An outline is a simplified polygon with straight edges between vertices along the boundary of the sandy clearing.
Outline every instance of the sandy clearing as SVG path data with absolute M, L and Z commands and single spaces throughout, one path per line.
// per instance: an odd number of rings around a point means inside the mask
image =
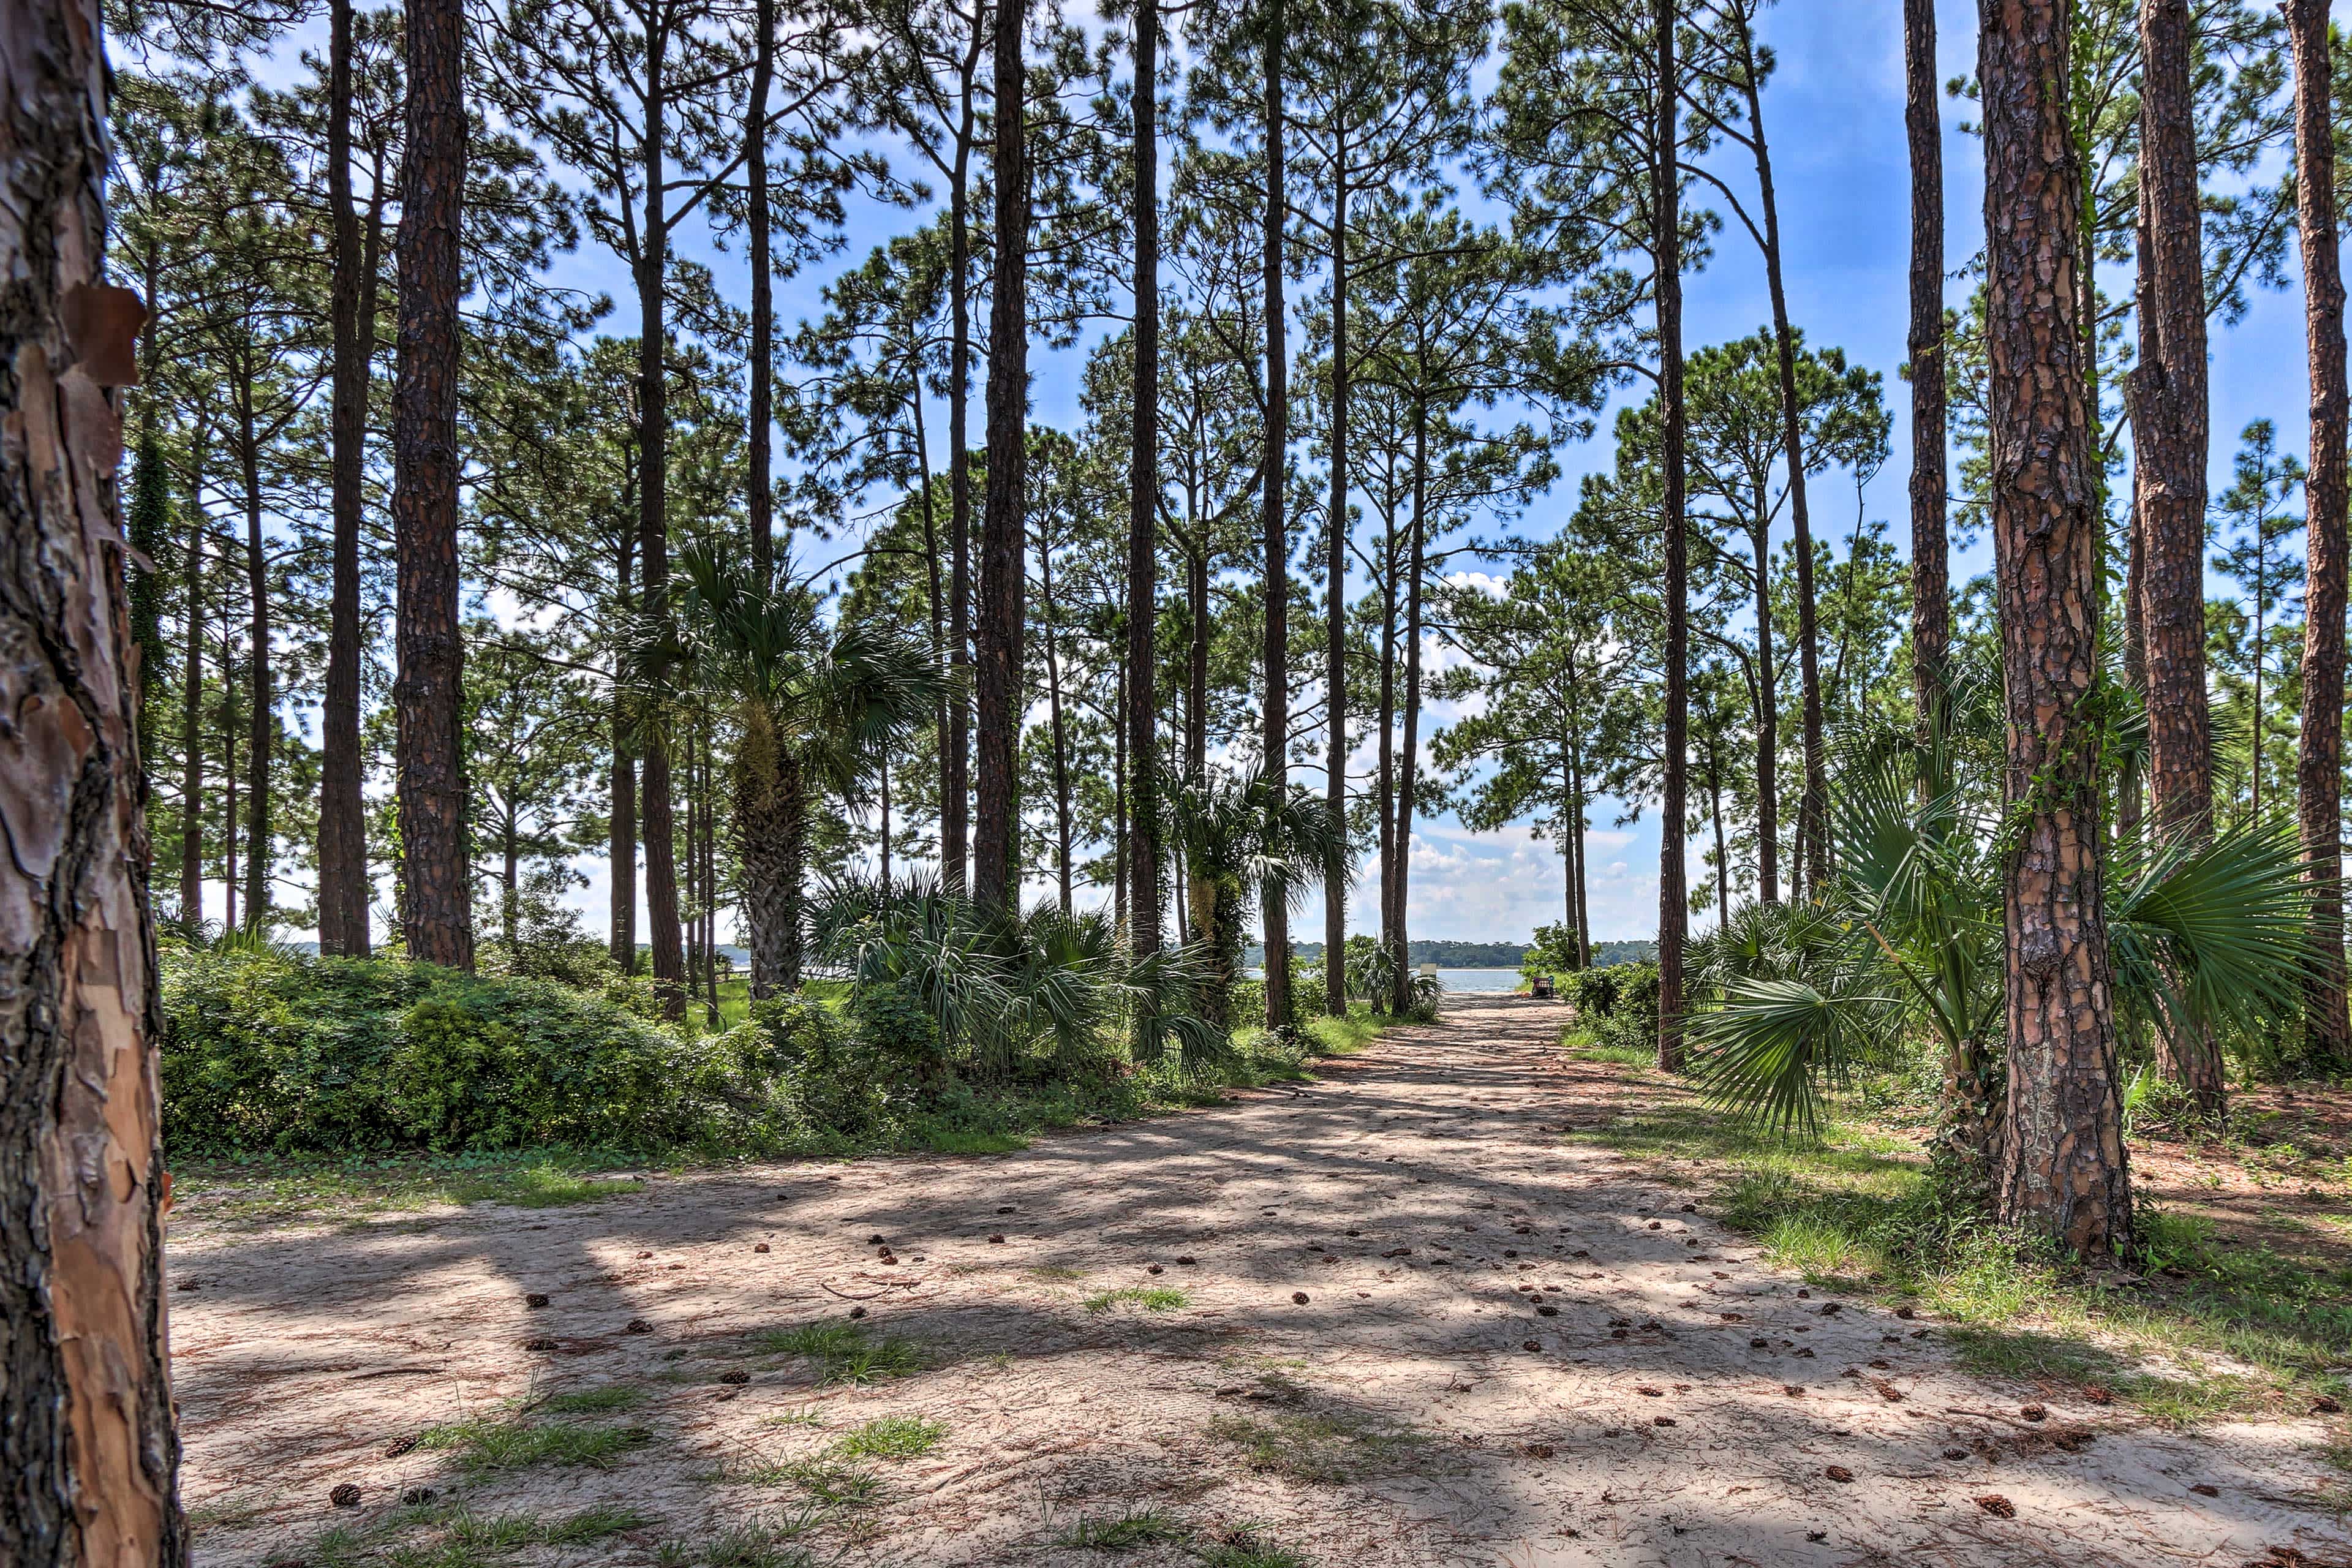
M 2319 1561 L 2352 1561 L 2345 1523 L 2295 1498 L 2328 1481 L 2315 1421 L 2162 1431 L 2117 1408 L 1991 1384 L 1955 1370 L 1930 1324 L 1821 1300 L 1618 1155 L 1559 1142 L 1554 1130 L 1598 1109 L 1554 1050 L 1560 1011 L 1542 1002 L 1458 997 L 1440 1026 L 1395 1033 L 1310 1086 L 1251 1092 L 1225 1108 L 1053 1138 L 1014 1156 L 765 1165 L 653 1179 L 646 1192 L 563 1210 L 479 1206 L 337 1226 L 181 1226 L 172 1237 L 173 1340 L 200 1564 L 290 1563 L 322 1529 L 378 1519 L 407 1487 L 461 1492 L 479 1512 L 554 1515 L 607 1500 L 635 1505 L 661 1525 L 559 1555 L 564 1563 L 649 1563 L 660 1538 L 688 1540 L 793 1502 L 795 1486 L 725 1481 L 720 1472 L 813 1455 L 861 1420 L 899 1413 L 943 1421 L 949 1436 L 929 1458 L 874 1463 L 887 1489 L 863 1531 L 824 1536 L 858 1564 L 1089 1563 L 1111 1559 L 1053 1542 L 1077 1520 L 1156 1506 L 1212 1533 L 1250 1522 L 1318 1564 L 2238 1564 L 2288 1547 Z M 453 1476 L 446 1455 L 384 1450 L 420 1428 L 536 1394 L 618 1383 L 651 1395 L 633 1415 L 656 1438 L 607 1470 L 545 1468 L 481 1479 Z M 845 1314 L 858 1305 L 869 1330 L 921 1346 L 927 1370 L 866 1388 L 816 1388 L 806 1362 L 752 1353 L 749 1334 Z M 1310 1433 L 1328 1479 L 1251 1467 L 1251 1436 Z M 1182 1309 L 1087 1310 L 1090 1293 L 1148 1286 L 1182 1289 Z M 1166 1546 L 1121 1558 L 1139 1564 L 1192 1560 Z M 341 1482 L 362 1489 L 357 1510 L 328 1504 Z

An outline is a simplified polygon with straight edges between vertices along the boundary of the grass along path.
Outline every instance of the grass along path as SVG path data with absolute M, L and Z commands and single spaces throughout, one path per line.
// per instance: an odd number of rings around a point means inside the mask
M 545 1210 L 489 1205 L 352 1224 L 175 1223 L 174 1339 L 200 1563 L 412 1568 L 550 1563 L 757 1568 L 850 1564 L 1790 1564 L 1885 1560 L 1956 1564 L 2236 1563 L 2287 1549 L 2326 1562 L 2352 1554 L 2330 1501 L 2332 1421 L 2281 1405 L 2162 1414 L 2049 1369 L 1963 1361 L 1969 1322 L 1888 1293 L 1898 1280 L 1813 1286 L 1724 1221 L 1729 1161 L 1625 1114 L 1675 1091 L 1559 1051 L 1556 1005 L 1457 997 L 1442 1025 L 1394 1032 L 1313 1081 L 1245 1090 L 1220 1108 L 1050 1136 L 1006 1156 L 797 1163 L 645 1174 L 643 1190 Z

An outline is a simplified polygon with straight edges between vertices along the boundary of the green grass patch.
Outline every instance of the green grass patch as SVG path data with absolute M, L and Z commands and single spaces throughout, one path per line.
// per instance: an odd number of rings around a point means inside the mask
M 1193 1530 L 1174 1516 L 1159 1510 L 1144 1510 L 1104 1519 L 1082 1518 L 1056 1537 L 1055 1544 L 1068 1548 L 1110 1552 L 1124 1552 L 1149 1545 L 1181 1543 L 1192 1539 Z
M 872 1342 L 856 1324 L 835 1319 L 785 1329 L 763 1331 L 751 1337 L 752 1349 L 762 1353 L 803 1358 L 812 1363 L 819 1384 L 863 1385 L 908 1375 L 923 1368 L 921 1354 L 911 1342 L 891 1336 Z
M 1562 1026 L 1560 1040 L 1562 1050 L 1580 1059 L 1609 1063 L 1637 1068 L 1652 1068 L 1655 1063 L 1655 1048 L 1630 1045 L 1604 1043 L 1587 1026 L 1572 1024 Z
M 892 1415 L 871 1419 L 846 1432 L 831 1446 L 831 1452 L 845 1458 L 870 1458 L 901 1459 L 923 1457 L 934 1451 L 947 1436 L 948 1428 L 943 1423 L 916 1416 Z
M 1658 1180 L 1708 1189 L 1724 1222 L 1759 1242 L 1769 1260 L 1796 1270 L 1811 1284 L 1909 1303 L 1939 1318 L 1963 1365 L 1987 1375 L 2100 1384 L 2158 1421 L 2181 1426 L 2270 1406 L 2332 1386 L 2352 1358 L 2352 1281 L 2264 1249 L 2219 1247 L 2201 1218 L 2144 1208 L 2137 1218 L 2144 1287 L 2121 1286 L 1938 1202 L 1915 1135 L 1851 1120 L 1889 1091 L 1882 1084 L 1851 1099 L 1816 1143 L 1790 1142 L 1719 1116 L 1685 1095 L 1572 1138 L 1659 1162 Z M 1894 1107 L 1891 1117 L 1923 1123 L 1917 1107 Z
M 603 1426 L 562 1423 L 517 1421 L 477 1417 L 433 1427 L 419 1435 L 418 1447 L 429 1450 L 451 1452 L 459 1469 L 478 1472 L 509 1470 L 542 1465 L 578 1466 L 609 1469 L 623 1456 L 653 1441 L 653 1432 L 641 1426 Z
M 634 1409 L 643 1405 L 647 1397 L 643 1391 L 626 1384 L 614 1384 L 589 1389 L 551 1394 L 538 1403 L 537 1409 L 554 1414 L 593 1414 Z
M 1190 1304 L 1188 1293 L 1181 1289 L 1129 1287 L 1097 1293 L 1087 1298 L 1084 1305 L 1089 1312 L 1105 1312 L 1122 1303 L 1132 1304 L 1148 1312 L 1160 1312 L 1182 1309 Z
M 731 1484 L 767 1487 L 791 1486 L 799 1489 L 809 1508 L 827 1511 L 863 1509 L 879 1501 L 883 1490 L 881 1479 L 864 1467 L 826 1456 L 769 1460 L 727 1470 L 721 1479 Z
M 1238 1448 L 1249 1468 L 1304 1482 L 1335 1484 L 1397 1465 L 1423 1443 L 1420 1435 L 1408 1427 L 1366 1414 L 1329 1405 L 1277 1372 L 1262 1375 L 1259 1381 L 1282 1406 L 1264 1416 L 1221 1414 L 1211 1418 L 1204 1430 L 1209 1438 Z
M 1203 1568 L 1307 1568 L 1307 1560 L 1297 1552 L 1267 1540 L 1254 1531 L 1243 1531 L 1196 1549 L 1195 1556 Z
M 439 1155 L 403 1154 L 331 1158 L 277 1157 L 193 1159 L 174 1164 L 174 1194 L 184 1216 L 262 1225 L 321 1214 L 346 1220 L 491 1202 L 532 1208 L 564 1206 L 643 1191 L 643 1181 L 612 1173 L 646 1167 L 645 1158 L 614 1152 L 546 1149 L 518 1152 Z

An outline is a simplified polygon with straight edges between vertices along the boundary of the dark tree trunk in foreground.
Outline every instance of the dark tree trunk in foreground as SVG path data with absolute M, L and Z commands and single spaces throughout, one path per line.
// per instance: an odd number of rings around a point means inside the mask
M 136 736 L 138 689 L 116 489 L 121 454 L 118 387 L 130 382 L 142 310 L 133 293 L 101 283 L 106 110 L 100 15 L 97 4 L 13 0 L 1 62 L 0 269 L 11 281 L 0 344 L 0 681 L 12 726 L 0 801 L 13 853 L 0 860 L 0 1560 L 16 1568 L 173 1568 L 189 1550 L 175 1489 L 179 1457 L 166 1365 L 157 1042 L 161 1037 L 146 879 L 149 856 Z
M 2097 575 L 2100 522 L 2078 310 L 2075 155 L 2068 105 L 2069 0 L 2011 0 L 1982 28 L 1979 62 L 1985 145 L 1990 465 L 2008 724 L 2006 792 L 2016 830 L 2004 864 L 2009 1083 L 1998 1185 L 2000 1216 L 2090 1258 L 2119 1255 L 2130 1242 L 2132 1215 L 2121 1128 L 2100 853 L 2097 717 L 2089 710 L 2096 682 Z
M 971 718 L 971 473 L 968 423 L 971 350 L 970 134 L 959 136 L 950 195 L 950 647 L 949 729 L 942 741 L 940 823 L 941 880 L 945 891 L 961 896 L 968 889 Z M 986 13 L 975 6 L 975 28 Z
M 1686 481 L 1680 270 L 1675 0 L 1657 0 L 1654 26 L 1657 60 L 1655 145 L 1653 150 L 1654 275 L 1664 463 L 1663 508 L 1665 689 L 1661 821 L 1658 1068 L 1676 1071 L 1681 1063 L 1683 951 L 1687 917 L 1685 880 L 1687 699 L 1687 557 L 1685 519 Z
M 637 858 L 636 851 L 636 763 L 631 740 L 625 693 L 614 689 L 611 719 L 610 800 L 608 849 L 610 866 L 609 940 L 612 958 L 625 973 L 634 971 L 636 950 Z M 625 622 L 633 606 L 632 569 L 634 552 L 634 528 L 625 522 L 619 544 L 614 598 L 615 609 Z
M 981 904 L 1011 910 L 1019 905 L 1016 752 L 1021 727 L 1024 573 L 1025 420 L 1027 392 L 1026 256 L 1029 209 L 1023 52 L 1026 5 L 1013 3 L 1001 9 L 993 45 L 995 250 L 989 367 L 985 395 L 986 448 L 977 653 L 977 732 L 973 890 Z
M 1907 130 L 1911 174 L 1910 318 L 1907 349 L 1910 368 L 1913 465 L 1910 481 L 1912 677 L 1923 742 L 1939 731 L 1948 675 L 1950 626 L 1947 508 L 1947 407 L 1944 311 L 1944 201 L 1934 0 L 1905 0 Z
M 464 16 L 458 0 L 413 0 L 406 14 L 407 97 L 399 239 L 398 369 L 394 401 L 394 486 L 392 504 L 397 574 L 397 800 L 401 827 L 404 927 L 410 958 L 469 970 L 474 960 L 463 767 L 457 531 L 460 466 L 457 423 L 459 360 L 460 206 L 467 134 L 462 95 Z
M 1286 16 L 1284 0 L 1267 0 L 1265 16 L 1265 205 L 1264 219 L 1264 301 L 1266 362 L 1263 510 L 1265 619 L 1264 630 L 1263 768 L 1265 776 L 1283 786 L 1287 779 L 1287 533 L 1284 495 L 1288 440 L 1284 249 L 1286 190 L 1284 171 L 1284 68 Z M 1287 889 L 1269 888 L 1262 898 L 1266 1026 L 1279 1031 L 1292 1025 Z
M 2144 555 L 2142 584 L 2152 809 L 2162 829 L 2202 841 L 2211 829 L 2210 734 L 2205 666 L 2204 582 L 2209 428 L 2204 279 L 2191 64 L 2192 33 L 2187 0 L 2141 0 L 2143 186 L 2146 219 L 2139 304 L 2145 353 L 2130 382 Z M 2219 1116 L 2226 1090 L 2218 1046 L 2203 1031 L 2176 1024 L 2158 1030 L 2158 1054 L 2168 1077 L 2186 1088 L 2204 1115 Z
M 1129 886 L 1127 929 L 1134 953 L 1157 952 L 1161 941 L 1159 821 L 1160 778 L 1155 649 L 1158 510 L 1160 490 L 1157 468 L 1160 318 L 1158 295 L 1159 240 L 1156 87 L 1159 25 L 1157 0 L 1139 0 L 1136 5 L 1134 132 L 1134 359 L 1128 548 L 1127 706 L 1129 816 L 1124 868 Z
M 2345 295 L 2338 255 L 2326 0 L 2289 0 L 2285 9 L 2294 55 L 2298 214 L 2305 284 L 2311 409 L 2306 506 L 2308 568 L 2298 764 L 2298 811 L 2307 879 L 2312 885 L 2314 968 L 2305 986 L 2306 1051 L 2315 1061 L 2336 1070 L 2352 1064 L 2352 1026 L 2347 1024 L 2343 927 L 2341 776 L 2347 613 L 2347 407 Z
M 351 188 L 352 9 L 350 0 L 333 0 L 331 9 L 328 173 L 333 259 L 331 300 L 334 355 L 331 410 L 331 612 L 321 719 L 322 749 L 318 838 L 319 940 L 321 952 L 364 957 L 370 951 L 368 875 L 361 723 L 360 539 L 364 435 L 374 323 L 362 319 L 363 247 Z

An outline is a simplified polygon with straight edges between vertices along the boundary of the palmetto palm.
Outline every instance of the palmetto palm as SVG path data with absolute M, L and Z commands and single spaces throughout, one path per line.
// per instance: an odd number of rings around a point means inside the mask
M 1722 1104 L 1785 1130 L 1815 1130 L 1826 1091 L 1842 1084 L 1854 1067 L 1906 1037 L 1930 1037 L 1943 1051 L 1949 1096 L 1947 1134 L 1980 1163 L 1997 1129 L 2005 1007 L 2000 820 L 1989 808 L 1971 805 L 1984 781 L 1947 754 L 1927 758 L 1882 734 L 1843 736 L 1832 809 L 1839 873 L 1817 905 L 1744 912 L 1697 945 L 1695 966 L 1715 1002 L 1693 1021 L 1696 1068 Z M 2305 963 L 2305 897 L 2291 825 L 2248 823 L 2219 834 L 2203 848 L 2168 839 L 2114 852 L 2105 906 L 2116 1007 L 2127 1028 L 2182 1025 L 2219 1037 L 2253 1028 L 2292 1008 Z M 1947 785 L 1936 794 L 1922 789 L 1923 776 Z
M 768 582 L 747 560 L 699 545 L 679 552 L 675 616 L 647 664 L 668 690 L 689 694 L 720 710 L 736 731 L 731 773 L 735 839 L 742 872 L 754 997 L 797 986 L 803 960 L 803 892 L 810 797 L 815 791 L 839 799 L 850 795 L 892 744 L 926 723 L 946 678 L 924 643 L 882 626 L 826 622 L 816 596 L 804 584 Z
M 1168 802 L 1171 836 L 1182 849 L 1190 870 L 1189 921 L 1193 940 L 1203 949 L 1208 971 L 1202 994 L 1202 1014 L 1220 1029 L 1230 1025 L 1230 990 L 1239 971 L 1242 950 L 1241 910 L 1253 894 L 1272 890 L 1291 898 L 1321 879 L 1327 866 L 1349 863 L 1347 826 L 1322 800 L 1262 776 L 1221 775 L 1178 790 Z
M 854 876 L 835 882 L 817 903 L 813 927 L 820 955 L 846 971 L 857 988 L 895 987 L 928 1015 L 939 1041 L 985 1076 L 1006 1077 L 1025 1055 L 1048 1050 L 1066 1063 L 1088 1052 L 1124 1020 L 1139 1059 L 1156 1059 L 1173 1043 L 1190 1065 L 1220 1048 L 1223 1036 L 1198 1017 L 1192 1007 L 1201 975 L 1196 949 L 1171 949 L 1134 960 L 1122 952 L 1113 923 L 1101 913 L 1066 914 L 1047 904 L 1024 913 L 985 907 L 925 879 L 896 884 Z

